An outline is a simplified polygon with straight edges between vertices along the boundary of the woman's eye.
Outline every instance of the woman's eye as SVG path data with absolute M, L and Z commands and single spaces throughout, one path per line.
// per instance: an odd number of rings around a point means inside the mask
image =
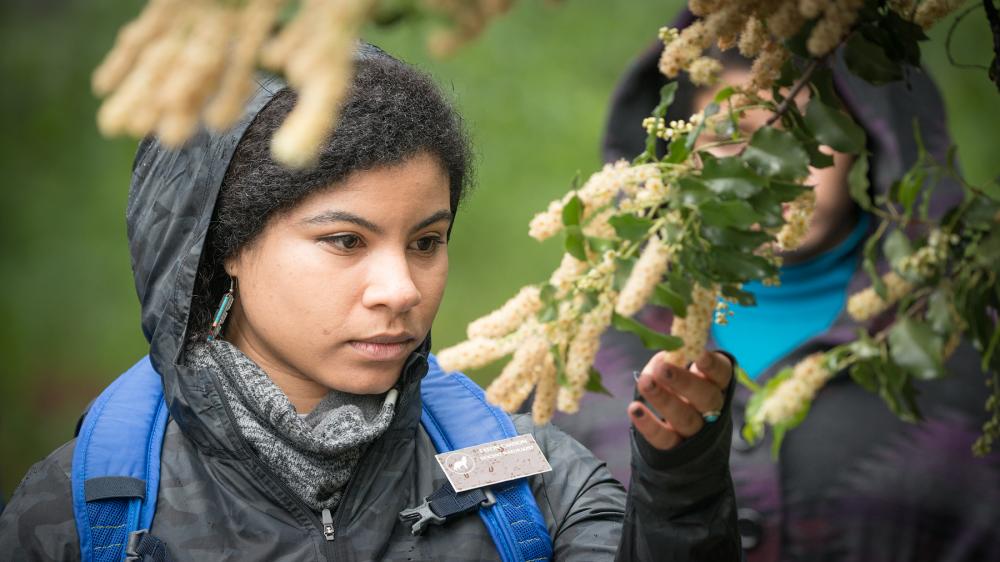
M 338 249 L 346 251 L 354 250 L 358 248 L 362 245 L 362 241 L 359 236 L 352 234 L 343 234 L 323 238 L 323 241 L 333 246 Z
M 429 236 L 417 240 L 414 244 L 414 249 L 423 253 L 433 253 L 443 241 L 439 236 Z

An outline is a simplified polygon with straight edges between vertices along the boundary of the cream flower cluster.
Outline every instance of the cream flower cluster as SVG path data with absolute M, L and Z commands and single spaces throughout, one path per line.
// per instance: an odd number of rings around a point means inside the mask
M 600 295 L 598 304 L 582 318 L 575 334 L 570 342 L 566 356 L 565 370 L 567 385 L 558 389 L 557 408 L 564 413 L 574 413 L 578 411 L 580 401 L 585 391 L 585 386 L 598 350 L 600 337 L 610 324 L 611 319 L 613 292 L 607 291 Z
M 473 338 L 441 351 L 437 355 L 438 361 L 443 370 L 450 371 L 482 367 L 514 352 L 525 339 L 537 332 L 538 327 L 537 322 L 529 322 L 516 332 L 499 338 Z
M 692 83 L 698 86 L 711 86 L 718 82 L 721 73 L 723 69 L 721 62 L 711 57 L 703 56 L 694 60 L 688 69 L 689 75 Z
M 930 233 L 926 244 L 902 260 L 898 266 L 901 272 L 909 276 L 914 276 L 926 279 L 935 275 L 946 261 L 949 254 L 949 244 L 957 244 L 960 240 L 957 235 L 948 236 L 942 233 L 940 229 L 935 228 Z
M 672 251 L 670 247 L 654 236 L 647 243 L 640 255 L 618 297 L 615 307 L 616 312 L 620 315 L 630 317 L 640 310 L 650 298 L 657 284 L 661 281 L 669 266 Z
M 690 11 L 700 18 L 683 30 L 662 28 L 659 36 L 665 45 L 659 63 L 659 70 L 670 79 L 687 70 L 694 84 L 707 85 L 714 83 L 722 67 L 702 54 L 713 44 L 724 50 L 736 45 L 744 56 L 755 58 L 749 81 L 743 87 L 750 93 L 771 88 L 789 54 L 783 42 L 799 33 L 807 22 L 814 22 L 806 42 L 806 48 L 813 57 L 822 57 L 834 50 L 852 29 L 864 4 L 864 0 L 770 0 L 763 2 L 748 0 L 688 0 Z M 889 3 L 891 9 L 927 28 L 961 5 L 963 0 L 924 0 L 913 10 L 913 0 L 895 0 Z
M 903 296 L 912 290 L 914 285 L 895 272 L 891 271 L 881 277 L 886 290 L 886 299 L 882 299 L 872 287 L 864 289 L 850 296 L 847 303 L 847 311 L 852 318 L 859 322 L 864 322 L 878 315 L 893 305 Z
M 729 302 L 721 297 L 717 302 L 714 317 L 714 322 L 719 325 L 722 326 L 728 325 L 729 318 L 735 314 L 730 308 Z
M 470 323 L 467 329 L 467 334 L 470 339 L 485 338 L 494 338 L 504 336 L 514 331 L 541 308 L 540 291 L 537 286 L 530 285 L 521 289 L 516 295 L 495 311 Z
M 925 29 L 929 28 L 949 14 L 964 4 L 966 0 L 925 0 L 920 2 L 913 17 L 913 21 Z M 900 13 L 905 17 L 909 12 L 905 11 Z
M 513 4 L 513 0 L 421 0 L 420 4 L 427 9 L 445 16 L 452 24 L 448 27 L 437 28 L 428 38 L 428 48 L 433 55 L 440 57 L 450 56 L 463 46 L 476 38 L 483 32 L 490 22 L 507 12 Z
M 659 176 L 659 172 L 655 164 L 632 166 L 626 159 L 604 165 L 602 170 L 593 174 L 581 188 L 566 194 L 561 198 L 551 202 L 545 211 L 537 214 L 529 224 L 529 236 L 542 242 L 563 230 L 562 211 L 566 204 L 576 195 L 585 206 L 584 219 L 589 219 L 592 214 L 609 206 L 620 193 L 630 197 L 643 186 L 648 179 Z
M 201 122 L 218 132 L 231 126 L 240 115 L 247 96 L 253 91 L 253 73 L 258 62 L 283 74 L 299 94 L 298 102 L 272 140 L 272 151 L 277 160 L 293 167 L 310 163 L 335 122 L 337 108 L 349 84 L 353 70 L 351 62 L 359 29 L 368 17 L 373 0 L 314 0 L 302 3 L 293 19 L 275 36 L 271 35 L 279 13 L 289 0 L 251 0 L 239 3 L 209 1 L 196 3 L 179 0 L 151 0 L 136 20 L 123 27 L 111 51 L 94 73 L 91 83 L 96 94 L 105 98 L 98 113 L 98 126 L 103 134 L 143 136 L 154 133 L 168 146 L 180 146 L 194 134 Z
M 692 132 L 696 124 L 693 118 L 691 122 L 686 122 L 682 120 L 672 120 L 668 125 L 663 118 L 655 117 L 648 117 L 643 120 L 642 125 L 647 132 L 653 134 L 659 138 L 666 140 L 672 140 L 675 136 Z
M 520 407 L 542 377 L 554 377 L 554 363 L 549 352 L 548 342 L 543 338 L 536 335 L 528 338 L 514 353 L 511 360 L 505 366 L 501 373 L 489 386 L 486 393 L 487 399 L 509 411 L 514 411 Z
M 667 353 L 667 362 L 674 365 L 684 367 L 698 358 L 705 349 L 715 310 L 719 292 L 717 287 L 707 288 L 700 285 L 695 285 L 692 292 L 692 302 L 687 308 L 684 318 L 674 316 L 670 333 L 682 339 L 684 343 L 681 348 Z
M 815 207 L 815 193 L 811 188 L 802 193 L 795 199 L 785 205 L 784 214 L 785 223 L 776 235 L 776 242 L 780 249 L 786 251 L 793 250 L 801 244 L 808 230 Z
M 588 269 L 588 263 L 576 258 L 572 254 L 564 253 L 560 264 L 550 277 L 549 282 L 552 286 L 556 288 L 556 296 L 561 297 L 565 295 L 569 292 L 573 285 Z
M 633 213 L 643 211 L 649 208 L 661 205 L 666 201 L 671 192 L 670 188 L 663 180 L 663 178 L 658 175 L 646 180 L 632 198 L 622 200 L 619 206 L 620 211 Z
M 774 425 L 789 421 L 813 400 L 820 388 L 834 375 L 827 367 L 825 363 L 825 354 L 817 353 L 808 356 L 796 364 L 790 377 L 779 384 L 764 400 L 757 413 L 757 417 L 769 424 Z

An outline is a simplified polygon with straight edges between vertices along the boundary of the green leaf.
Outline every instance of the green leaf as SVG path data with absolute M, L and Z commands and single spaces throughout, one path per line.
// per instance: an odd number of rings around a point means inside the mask
M 765 259 L 759 256 L 726 248 L 716 248 L 711 253 L 710 257 L 715 271 L 721 273 L 734 282 L 741 282 L 754 279 L 762 279 L 777 274 L 777 269 Z
M 986 268 L 996 269 L 1000 263 L 1000 229 L 994 228 L 989 234 L 980 241 L 975 256 L 975 261 L 980 265 Z
M 766 189 L 753 197 L 748 201 L 759 217 L 758 221 L 761 226 L 768 227 L 779 227 L 784 224 L 782 212 L 785 200 L 780 192 L 772 189 Z
M 805 117 L 805 122 L 817 140 L 821 143 L 829 146 L 835 150 L 847 153 L 857 153 L 864 149 L 865 143 L 865 135 L 863 130 L 845 113 L 823 103 L 817 96 L 808 102 Z
M 656 117 L 664 118 L 669 107 L 673 103 L 678 86 L 676 81 L 665 84 L 660 90 L 660 102 L 654 109 L 653 116 Z
M 655 331 L 635 320 L 623 316 L 613 312 L 612 325 L 618 330 L 635 334 L 639 337 L 645 347 L 652 350 L 664 350 L 668 351 L 678 349 L 683 345 L 683 341 L 677 337 Z
M 942 342 L 940 337 L 934 333 L 929 325 L 910 318 L 904 318 L 897 321 L 890 330 L 888 336 L 890 355 L 896 363 L 918 378 L 927 380 L 943 377 L 946 373 L 943 367 L 941 353 Z
M 613 250 L 617 247 L 618 243 L 616 240 L 598 237 L 586 237 L 586 242 L 589 248 L 594 252 L 598 254 L 603 254 L 604 252 Z
M 954 328 L 950 302 L 951 298 L 950 292 L 943 288 L 939 288 L 932 293 L 928 300 L 928 305 L 926 317 L 932 330 L 937 334 L 943 337 L 949 335 Z
M 653 117 L 664 118 L 669 107 L 672 103 L 678 86 L 676 82 L 672 82 L 663 86 L 660 91 L 660 102 L 654 109 L 652 113 Z M 644 152 L 636 158 L 636 162 L 648 162 L 656 159 L 657 153 L 656 147 L 658 139 L 654 131 L 648 131 L 646 137 L 646 144 Z
M 687 145 L 687 141 L 688 135 L 678 135 L 668 144 L 668 152 L 663 162 L 676 164 L 680 163 L 687 159 L 691 152 L 691 150 Z
M 818 94 L 821 101 L 827 105 L 833 107 L 841 107 L 841 101 L 836 92 L 833 80 L 833 73 L 829 66 L 822 66 L 815 69 L 812 75 L 810 82 Z
M 651 303 L 660 306 L 670 308 L 676 316 L 683 317 L 686 315 L 686 308 L 689 303 L 680 295 L 673 291 L 667 283 L 661 283 L 655 286 L 654 292 L 650 300 Z
M 585 314 L 593 310 L 599 302 L 599 296 L 597 290 L 587 290 L 582 292 L 584 300 L 580 308 L 580 313 Z
M 902 69 L 900 63 L 892 61 L 880 45 L 869 40 L 859 33 L 853 33 L 847 41 L 844 53 L 845 62 L 849 70 L 856 75 L 874 85 L 880 85 L 899 80 L 903 77 Z
M 867 152 L 862 152 L 857 155 L 852 165 L 848 175 L 848 184 L 851 197 L 857 202 L 862 209 L 870 211 L 874 208 L 868 192 L 870 183 L 868 177 L 869 167 L 868 156 Z
M 921 162 L 918 162 L 899 180 L 893 184 L 890 193 L 892 198 L 903 206 L 906 217 L 911 216 L 913 208 L 926 177 L 926 173 Z
M 706 201 L 715 197 L 704 182 L 694 177 L 688 176 L 681 176 L 677 182 L 679 189 L 679 197 L 682 204 L 689 207 L 696 207 Z
M 879 394 L 893 413 L 905 421 L 910 422 L 915 422 L 922 418 L 916 402 L 916 390 L 913 386 L 911 378 L 893 362 L 880 362 L 877 367 L 881 385 Z
M 573 225 L 565 228 L 566 237 L 564 246 L 567 253 L 582 261 L 587 261 L 587 256 L 585 246 L 585 238 L 581 228 L 577 225 Z
M 693 285 L 690 280 L 681 275 L 680 268 L 674 268 L 669 272 L 666 283 L 671 292 L 681 298 L 684 304 L 684 308 L 680 310 L 673 310 L 677 316 L 682 318 L 686 317 L 686 308 L 691 304 L 692 300 Z
M 750 204 L 742 200 L 730 200 L 726 201 L 710 200 L 700 204 L 699 209 L 703 223 L 713 226 L 746 228 L 759 221 L 761 217 Z
M 808 175 L 809 156 L 798 141 L 791 133 L 770 127 L 764 127 L 757 130 L 753 135 L 741 158 L 760 174 L 765 176 L 791 180 Z
M 579 197 L 575 195 L 562 207 L 562 222 L 566 227 L 579 225 L 583 214 L 583 203 Z
M 721 291 L 722 295 L 728 299 L 734 300 L 739 304 L 743 306 L 756 306 L 756 299 L 754 294 L 750 292 L 742 290 L 736 285 L 727 284 L 722 286 Z
M 912 254 L 913 250 L 910 242 L 906 235 L 899 229 L 893 229 L 885 238 L 883 245 L 883 252 L 888 259 L 892 267 L 898 271 L 901 261 Z
M 890 60 L 901 62 L 914 66 L 920 66 L 920 49 L 919 42 L 928 39 L 921 26 L 903 18 L 893 10 L 888 10 L 879 21 L 879 27 L 885 31 L 884 37 L 890 40 L 879 41 Z
M 868 274 L 873 288 L 880 298 L 886 299 L 887 295 L 887 290 L 876 267 L 876 261 L 878 244 L 880 236 L 874 235 L 869 237 L 864 246 L 863 259 L 863 267 Z
M 858 362 L 853 365 L 849 371 L 851 378 L 860 386 L 866 390 L 873 393 L 877 393 L 881 385 L 879 380 L 877 368 L 873 367 L 872 362 Z
M 716 158 L 703 154 L 703 167 L 701 171 L 701 181 L 711 191 L 720 195 L 745 199 L 759 192 L 765 184 L 765 180 L 755 173 L 742 161 L 737 157 Z
M 633 214 L 625 214 L 623 215 L 614 215 L 609 220 L 617 235 L 624 240 L 637 241 L 645 237 L 654 223 L 651 219 L 643 218 Z
M 612 284 L 612 288 L 619 293 L 624 287 L 637 260 L 636 256 L 627 258 L 615 258 L 616 268 L 613 275 Z
M 738 383 L 749 389 L 751 391 L 755 393 L 761 391 L 761 386 L 755 382 L 741 366 L 737 365 L 736 368 L 736 376 Z
M 602 384 L 602 375 L 595 369 L 591 367 L 587 381 L 585 385 L 585 390 L 591 392 L 608 396 L 613 398 L 613 394 Z
M 539 322 L 544 323 L 555 320 L 558 314 L 558 303 L 555 298 L 557 289 L 552 285 L 547 283 L 540 288 L 540 300 L 542 304 L 542 308 L 538 312 L 536 316 Z
M 791 182 L 787 182 L 772 180 L 769 185 L 766 191 L 775 196 L 776 199 L 782 202 L 792 201 L 806 190 L 811 188 L 805 185 Z
M 727 100 L 735 93 L 735 89 L 731 86 L 726 86 L 718 91 L 715 96 L 713 101 L 717 103 L 721 103 Z
M 792 105 L 786 115 L 793 121 L 793 125 L 786 129 L 797 139 L 799 143 L 806 151 L 809 157 L 809 164 L 816 168 L 825 168 L 833 165 L 833 160 L 832 156 L 820 151 L 820 144 L 813 136 L 806 125 L 804 118 L 798 110 L 796 105 Z
M 749 252 L 757 249 L 760 245 L 773 240 L 772 236 L 763 231 L 757 230 L 744 230 L 732 228 L 703 225 L 701 228 L 701 234 L 704 239 L 717 246 L 727 247 Z

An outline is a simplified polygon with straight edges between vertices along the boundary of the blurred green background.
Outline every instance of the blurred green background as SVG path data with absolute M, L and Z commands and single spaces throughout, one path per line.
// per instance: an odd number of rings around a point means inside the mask
M 125 238 L 124 212 L 134 140 L 100 138 L 94 125 L 97 103 L 89 89 L 89 74 L 111 46 L 117 28 L 137 14 L 141 5 L 134 0 L 6 0 L 0 8 L 0 73 L 8 85 L 0 89 L 2 112 L 0 222 L 0 493 L 8 497 L 29 466 L 72 437 L 77 416 L 100 389 L 145 353 Z M 527 224 L 533 214 L 565 191 L 578 171 L 586 176 L 600 165 L 597 146 L 614 82 L 634 55 L 655 38 L 658 27 L 672 19 L 682 2 L 642 0 L 569 0 L 556 7 L 540 0 L 522 0 L 477 41 L 448 60 L 432 60 L 426 53 L 420 24 L 367 30 L 365 38 L 432 73 L 457 102 L 475 139 L 479 185 L 460 214 L 450 249 L 453 269 L 435 329 L 436 349 L 461 341 L 466 323 L 499 305 L 521 285 L 545 279 L 558 260 L 559 242 L 539 244 L 527 237 Z M 943 46 L 946 25 L 936 30 L 924 50 L 928 66 L 942 88 L 965 170 L 972 181 L 984 181 L 1000 174 L 1000 159 L 995 157 L 1000 121 L 1000 95 L 980 70 L 960 70 L 949 66 Z M 991 41 L 982 15 L 969 17 L 955 37 L 955 55 L 963 62 L 987 63 Z M 486 370 L 477 374 L 483 381 L 497 371 Z

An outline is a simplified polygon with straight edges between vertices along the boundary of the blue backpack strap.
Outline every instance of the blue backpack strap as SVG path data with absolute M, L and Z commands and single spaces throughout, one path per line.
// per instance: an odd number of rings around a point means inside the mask
M 95 400 L 85 416 L 76 441 L 71 474 L 74 512 L 83 562 L 124 560 L 130 536 L 133 532 L 149 528 L 155 512 L 159 478 L 161 449 L 168 413 L 163 396 L 161 379 L 146 356 L 118 378 Z
M 462 373 L 444 374 L 434 355 L 429 355 L 429 371 L 421 383 L 422 412 L 421 421 L 436 450 L 440 453 L 512 437 L 518 435 L 511 419 L 502 409 L 488 403 L 481 388 Z M 496 504 L 479 509 L 479 513 L 495 543 L 504 562 L 516 562 L 550 560 L 552 556 L 552 543 L 544 520 L 525 477 L 493 486 Z

